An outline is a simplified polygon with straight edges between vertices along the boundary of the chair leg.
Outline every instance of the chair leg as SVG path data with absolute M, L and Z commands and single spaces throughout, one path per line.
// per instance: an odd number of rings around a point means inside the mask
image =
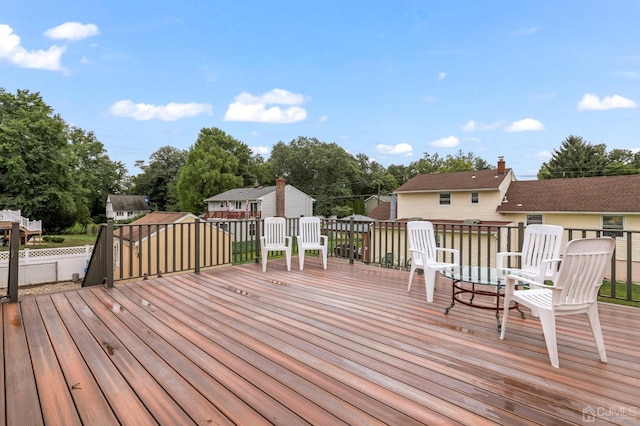
M 327 260 L 328 254 L 326 248 L 325 250 L 321 250 L 320 254 L 321 254 L 323 263 L 323 267 L 326 271 L 327 267 Z
M 305 253 L 304 249 L 301 249 L 299 252 L 299 268 L 302 272 L 304 264 L 304 259 Z
M 503 299 L 503 315 L 501 328 L 500 333 L 500 339 L 503 340 L 505 336 L 506 329 L 510 303 L 511 295 L 508 291 L 505 291 L 505 293 Z
M 267 250 L 262 250 L 262 260 L 261 258 L 262 264 L 262 271 L 265 272 L 266 272 L 267 260 L 268 254 Z
M 286 261 L 287 271 L 291 271 L 291 250 L 287 250 L 286 252 L 285 250 L 285 257 Z
M 552 310 L 540 310 L 538 313 L 541 323 L 550 361 L 553 367 L 559 368 L 559 362 L 556 337 L 555 314 Z
M 587 312 L 589 321 L 601 361 L 605 363 L 607 362 L 606 352 L 600 324 L 598 311 L 597 308 L 597 304 L 593 303 Z
M 409 281 L 408 286 L 408 291 L 410 291 L 414 274 L 416 269 L 414 265 L 412 265 L 410 269 Z
M 438 270 L 425 268 L 424 271 L 425 282 L 426 294 L 427 302 L 433 302 L 435 283 L 437 276 Z

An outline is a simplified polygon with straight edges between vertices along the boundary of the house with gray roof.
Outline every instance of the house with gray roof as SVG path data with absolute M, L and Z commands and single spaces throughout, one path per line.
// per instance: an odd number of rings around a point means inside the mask
M 151 212 L 147 196 L 143 195 L 120 195 L 110 194 L 107 199 L 106 206 L 106 217 L 115 221 L 127 220 L 137 216 Z
M 278 178 L 275 186 L 258 186 L 234 189 L 215 195 L 204 200 L 207 205 L 207 212 L 204 219 L 239 219 L 272 217 L 277 216 L 291 218 L 296 218 L 313 215 L 313 205 L 315 199 L 294 187 L 285 183 L 284 179 Z

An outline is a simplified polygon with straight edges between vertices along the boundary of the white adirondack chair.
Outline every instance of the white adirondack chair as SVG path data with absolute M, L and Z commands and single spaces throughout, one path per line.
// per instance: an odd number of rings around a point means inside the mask
M 262 265 L 263 272 L 266 272 L 268 253 L 272 251 L 284 252 L 288 271 L 291 271 L 291 261 L 292 237 L 286 235 L 286 219 L 282 217 L 268 217 L 264 219 L 264 223 L 260 240 L 261 245 Z
M 301 217 L 299 220 L 299 233 L 297 237 L 297 241 L 299 254 L 299 264 L 300 270 L 303 270 L 306 251 L 318 251 L 322 259 L 324 269 L 327 269 L 328 243 L 328 236 L 321 235 L 320 218 L 316 217 Z
M 552 263 L 545 263 L 546 268 L 541 270 L 540 266 L 543 261 L 549 259 L 555 259 L 559 257 L 564 230 L 564 227 L 553 225 L 534 224 L 526 226 L 524 240 L 521 252 L 499 252 L 496 256 L 496 266 L 498 270 L 507 270 L 507 272 L 513 272 L 517 270 L 519 274 L 531 279 L 541 282 L 552 276 L 555 271 Z M 521 260 L 520 268 L 511 268 L 507 266 L 506 259 L 509 257 L 519 257 Z
M 541 281 L 536 281 L 515 275 L 508 275 L 505 290 L 503 319 L 500 338 L 504 339 L 505 335 L 510 301 L 514 301 L 537 312 L 540 319 L 551 364 L 555 367 L 559 367 L 555 322 L 555 316 L 586 313 L 589 321 L 601 361 L 607 362 L 606 353 L 599 320 L 597 304 L 597 294 L 602 283 L 606 267 L 611 260 L 616 240 L 608 237 L 574 240 L 568 243 L 562 259 L 545 260 L 544 263 L 556 264 L 561 261 L 560 267 L 551 279 L 554 285 L 546 285 Z M 515 288 L 517 282 L 530 286 L 530 289 L 516 290 Z
M 459 250 L 454 249 L 440 248 L 436 246 L 435 236 L 432 223 L 427 221 L 409 221 L 407 225 L 408 250 L 411 254 L 411 262 L 408 289 L 410 291 L 414 274 L 417 269 L 422 269 L 424 272 L 427 302 L 433 302 L 433 297 L 435 284 L 438 272 L 447 267 L 459 266 Z M 438 261 L 437 256 L 438 252 L 452 253 L 453 257 L 453 262 Z

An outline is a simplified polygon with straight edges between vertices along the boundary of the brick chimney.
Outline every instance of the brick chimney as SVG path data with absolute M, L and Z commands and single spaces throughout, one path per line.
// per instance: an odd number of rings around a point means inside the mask
M 499 156 L 497 167 L 497 173 L 500 174 L 504 174 L 506 170 L 506 166 L 505 161 L 503 156 Z
M 276 179 L 276 217 L 285 217 L 285 179 L 280 177 Z

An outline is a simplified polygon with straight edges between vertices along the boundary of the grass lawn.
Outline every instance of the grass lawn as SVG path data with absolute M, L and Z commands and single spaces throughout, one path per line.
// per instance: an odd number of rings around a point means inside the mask
M 640 307 L 640 302 L 623 300 L 617 298 L 626 298 L 627 290 L 627 286 L 626 282 L 616 282 L 616 299 L 612 299 L 611 297 L 598 297 L 599 301 L 610 303 L 626 305 L 631 306 Z M 606 296 L 611 296 L 611 283 L 608 281 L 604 281 L 603 285 L 601 286 L 599 294 Z M 640 285 L 636 284 L 632 284 L 632 300 L 640 300 Z
M 55 248 L 83 246 L 87 245 L 94 246 L 97 238 L 97 235 L 81 234 L 68 234 L 64 235 L 46 235 L 42 237 L 60 237 L 65 239 L 62 243 L 56 243 L 49 241 L 48 242 L 42 241 L 41 244 L 31 242 L 27 245 L 21 245 L 19 249 L 26 249 L 24 248 L 35 249 Z M 7 251 L 9 247 L 1 247 L 0 251 Z

